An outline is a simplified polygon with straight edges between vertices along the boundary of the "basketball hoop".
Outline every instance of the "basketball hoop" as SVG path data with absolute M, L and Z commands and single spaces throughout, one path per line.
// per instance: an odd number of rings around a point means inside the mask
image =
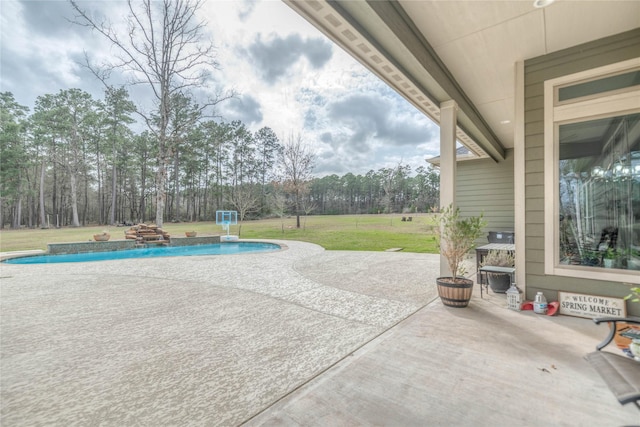
M 236 236 L 230 236 L 229 231 L 230 233 L 230 225 L 237 225 L 237 211 L 216 211 L 216 225 L 220 225 L 226 232 L 226 236 L 225 241 L 237 240 L 239 238 Z

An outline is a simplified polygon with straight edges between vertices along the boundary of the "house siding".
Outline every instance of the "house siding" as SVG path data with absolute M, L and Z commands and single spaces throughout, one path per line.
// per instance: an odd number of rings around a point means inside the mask
M 498 162 L 488 159 L 466 161 L 457 163 L 456 186 L 456 204 L 460 209 L 463 216 L 477 216 L 482 213 L 487 222 L 486 231 L 514 231 L 514 156 L 513 150 L 507 150 L 505 160 Z M 477 244 L 487 244 L 486 233 L 478 240 Z
M 531 299 L 537 291 L 543 291 L 547 297 L 556 300 L 558 290 L 562 291 L 618 297 L 623 297 L 629 293 L 629 285 L 614 282 L 549 275 L 544 274 L 544 143 L 544 81 L 551 79 L 631 59 L 638 57 L 640 50 L 640 29 L 637 29 L 543 56 L 526 60 L 524 64 L 525 83 L 525 209 L 526 249 L 525 253 L 527 298 Z M 640 307 L 628 305 L 630 315 L 640 315 Z

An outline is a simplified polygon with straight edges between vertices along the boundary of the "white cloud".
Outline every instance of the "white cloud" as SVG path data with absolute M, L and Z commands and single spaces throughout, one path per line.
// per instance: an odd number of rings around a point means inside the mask
M 208 22 L 209 36 L 215 47 L 220 69 L 212 71 L 213 80 L 205 92 L 214 93 L 223 89 L 235 89 L 240 97 L 217 109 L 228 120 L 240 119 L 253 131 L 268 125 L 282 140 L 291 134 L 300 134 L 318 153 L 318 173 L 365 173 L 369 170 L 395 166 L 400 160 L 415 168 L 425 164 L 424 158 L 438 154 L 438 128 L 429 120 L 282 2 L 278 1 L 204 1 L 200 16 Z M 14 0 L 2 0 L 0 4 L 2 11 L 2 91 L 12 91 L 19 103 L 32 106 L 37 96 L 75 87 L 88 91 L 96 98 L 102 98 L 103 86 L 77 63 L 86 49 L 93 62 L 104 62 L 115 52 L 96 33 L 68 22 L 74 15 L 67 1 L 33 1 L 25 4 Z M 123 25 L 125 3 L 116 1 L 92 2 L 79 3 L 102 14 L 115 25 Z M 133 99 L 143 102 L 141 88 L 129 90 Z

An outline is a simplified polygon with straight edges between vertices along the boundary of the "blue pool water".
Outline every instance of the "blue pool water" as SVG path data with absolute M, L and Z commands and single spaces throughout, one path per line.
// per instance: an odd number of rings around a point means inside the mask
M 102 252 L 96 252 L 73 254 L 43 255 L 31 256 L 8 259 L 3 262 L 13 264 L 32 264 L 55 263 L 83 262 L 137 258 L 169 257 L 176 256 L 213 255 L 221 255 L 240 254 L 280 250 L 280 246 L 272 243 L 248 242 L 230 242 L 225 243 L 185 246 L 176 246 L 156 247 L 126 250 Z

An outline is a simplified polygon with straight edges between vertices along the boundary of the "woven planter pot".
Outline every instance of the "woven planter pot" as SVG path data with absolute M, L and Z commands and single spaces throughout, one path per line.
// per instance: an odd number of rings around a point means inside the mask
M 442 277 L 436 279 L 438 293 L 442 302 L 446 306 L 460 308 L 467 307 L 471 298 L 473 289 L 474 282 L 471 279 L 459 278 L 454 282 L 451 277 Z

